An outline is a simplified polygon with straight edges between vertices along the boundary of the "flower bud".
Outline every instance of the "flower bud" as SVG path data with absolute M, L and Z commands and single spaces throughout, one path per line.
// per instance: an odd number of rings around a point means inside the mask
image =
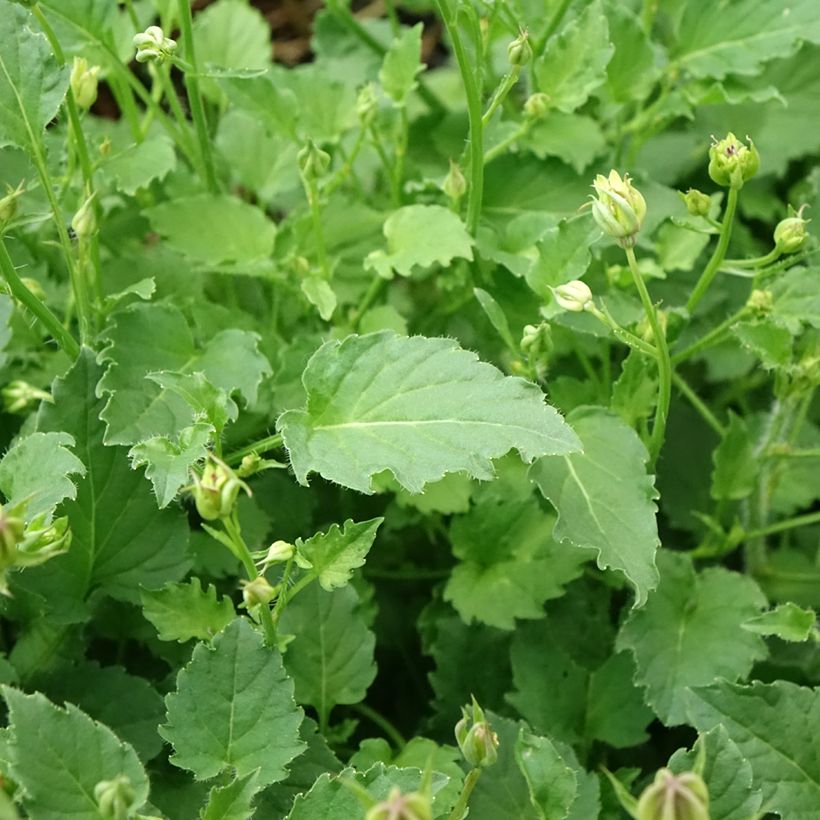
M 378 104 L 375 83 L 369 83 L 362 87 L 358 94 L 356 104 L 356 112 L 360 121 L 364 126 L 368 126 L 372 121 L 378 108 Z
M 643 223 L 647 210 L 644 198 L 632 184 L 628 174 L 622 178 L 616 170 L 611 170 L 608 177 L 599 174 L 593 184 L 597 197 L 592 199 L 592 213 L 597 224 L 605 233 L 617 240 L 622 247 L 632 247 L 635 243 L 635 238 Z
M 592 302 L 592 293 L 589 287 L 583 282 L 579 280 L 574 280 L 551 290 L 558 305 L 565 310 L 573 312 L 584 312 Z
M 529 41 L 529 36 L 526 29 L 522 29 L 518 37 L 509 44 L 508 49 L 508 58 L 511 66 L 516 67 L 521 67 L 529 63 L 532 59 L 533 55 L 533 51 Z
M 0 505 L 0 572 L 14 565 L 17 556 L 18 546 L 24 538 L 25 524 L 22 518 L 17 515 L 15 510 L 10 510 Z
M 260 605 L 268 605 L 276 596 L 276 589 L 272 587 L 265 577 L 261 575 L 254 579 L 241 581 L 243 601 L 246 608 L 250 609 Z
M 639 322 L 636 329 L 639 337 L 650 344 L 656 344 L 655 335 L 648 317 L 644 316 Z M 661 310 L 657 310 L 657 319 L 662 333 L 666 336 L 668 325 L 668 312 Z
M 177 44 L 173 39 L 165 37 L 162 29 L 157 26 L 149 26 L 144 32 L 136 34 L 133 39 L 133 44 L 136 49 L 135 59 L 141 63 L 152 61 L 162 62 L 168 60 L 176 50 Z
M 289 560 L 293 557 L 295 548 L 293 544 L 287 542 L 282 540 L 276 540 L 269 548 L 264 560 L 266 566 L 271 564 L 285 562 Z
M 75 57 L 73 63 L 70 79 L 70 86 L 77 105 L 83 109 L 89 109 L 97 99 L 99 66 L 89 66 L 87 60 L 83 57 Z
M 51 395 L 45 391 L 39 389 L 22 380 L 14 380 L 0 390 L 4 409 L 8 413 L 12 414 L 24 412 L 37 401 L 52 401 Z
M 72 535 L 69 525 L 68 516 L 63 516 L 49 523 L 45 514 L 41 514 L 33 519 L 26 527 L 23 540 L 20 545 L 16 562 L 18 566 L 35 566 L 41 564 L 62 553 L 67 551 L 71 543 Z
M 330 166 L 331 158 L 329 154 L 321 149 L 311 140 L 298 152 L 297 159 L 300 172 L 305 180 L 314 181 L 324 176 Z
M 194 486 L 193 491 L 196 508 L 200 516 L 207 521 L 211 521 L 227 517 L 233 512 L 239 492 L 244 489 L 250 496 L 250 491 L 246 483 L 240 479 L 232 469 L 222 461 L 211 455 L 205 463 L 201 476 L 194 474 Z
M 79 240 L 86 240 L 93 236 L 97 229 L 97 223 L 93 200 L 96 194 L 91 194 L 83 203 L 72 219 L 71 223 L 71 227 Z
M 100 156 L 104 158 L 109 156 L 111 152 L 112 147 L 112 143 L 109 137 L 105 137 L 99 144 L 98 149 Z
M 550 107 L 550 98 L 546 93 L 540 92 L 536 92 L 528 97 L 524 104 L 524 112 L 526 116 L 532 119 L 538 119 L 546 115 Z
M 376 804 L 369 809 L 365 816 L 365 820 L 432 820 L 432 810 L 430 800 L 424 795 L 418 792 L 413 792 L 403 795 L 398 787 L 393 787 L 389 793 L 387 799 Z
M 135 801 L 136 795 L 129 778 L 124 774 L 119 774 L 113 779 L 98 782 L 94 788 L 94 797 L 96 801 L 100 816 L 106 820 L 126 820 Z
M 708 172 L 710 177 L 716 184 L 727 187 L 741 188 L 743 184 L 755 175 L 759 168 L 760 160 L 757 150 L 750 138 L 748 147 L 734 136 L 730 131 L 725 139 L 718 141 L 713 138 L 713 142 L 709 150 L 709 160 Z
M 766 314 L 772 309 L 774 302 L 773 294 L 770 291 L 761 289 L 753 289 L 746 302 L 746 307 L 759 314 Z
M 636 812 L 636 820 L 709 820 L 709 797 L 707 787 L 700 776 L 692 772 L 675 775 L 669 769 L 663 768 L 656 775 L 654 782 L 644 790 L 638 801 Z
M 472 715 L 468 707 L 462 707 L 462 717 L 455 726 L 455 736 L 458 745 L 467 763 L 473 767 L 483 767 L 493 765 L 497 759 L 497 751 L 499 744 L 498 737 L 486 720 L 483 711 L 473 697 L 472 702 Z
M 708 216 L 711 202 L 710 197 L 697 189 L 690 188 L 686 193 L 678 192 L 686 207 L 689 214 L 693 216 Z
M 6 195 L 0 198 L 0 230 L 13 219 L 17 212 L 18 199 L 22 194 L 24 190 L 22 181 L 14 190 L 8 184 Z
M 803 205 L 797 212 L 790 208 L 790 215 L 779 222 L 774 231 L 774 240 L 776 249 L 782 253 L 788 254 L 795 253 L 803 247 L 808 240 L 808 233 L 805 226 L 811 221 L 802 218 Z
M 446 196 L 457 203 L 464 195 L 467 189 L 467 182 L 461 168 L 458 163 L 450 160 L 450 166 L 449 171 L 442 185 L 442 189 Z
M 241 478 L 245 478 L 254 475 L 262 468 L 263 460 L 257 453 L 252 453 L 243 457 L 242 461 L 236 471 L 236 474 Z

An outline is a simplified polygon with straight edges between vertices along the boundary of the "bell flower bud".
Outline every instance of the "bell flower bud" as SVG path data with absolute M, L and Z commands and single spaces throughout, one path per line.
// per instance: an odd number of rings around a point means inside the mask
M 8 184 L 6 195 L 0 198 L 0 230 L 13 219 L 17 212 L 17 203 L 24 190 L 22 181 L 14 190 Z
M 790 215 L 779 222 L 774 231 L 774 240 L 776 249 L 782 253 L 789 254 L 799 251 L 808 241 L 808 233 L 806 227 L 810 221 L 802 218 L 803 205 L 797 212 L 790 209 Z
M 250 490 L 247 484 L 239 478 L 233 470 L 225 463 L 211 455 L 207 460 L 200 475 L 194 474 L 194 482 L 193 493 L 196 507 L 199 514 L 205 521 L 212 521 L 230 516 L 234 509 L 239 492 L 243 490 L 250 495 Z
M 639 798 L 635 815 L 638 820 L 709 820 L 709 797 L 707 788 L 701 777 L 693 772 L 688 772 L 677 775 L 665 768 L 657 772 L 654 782 L 645 789 Z
M 330 165 L 331 159 L 330 155 L 321 149 L 311 140 L 299 151 L 297 157 L 300 173 L 306 181 L 313 181 L 317 180 L 326 174 Z
M 709 196 L 702 192 L 696 189 L 690 188 L 686 193 L 678 192 L 686 207 L 689 214 L 693 216 L 708 216 L 711 202 Z
M 546 93 L 540 92 L 536 92 L 528 97 L 524 104 L 524 112 L 527 117 L 531 119 L 539 119 L 544 116 L 549 111 L 550 105 L 550 98 Z
M 83 109 L 89 109 L 97 99 L 99 66 L 89 66 L 88 61 L 83 57 L 75 57 L 73 63 L 70 79 L 70 86 L 77 105 Z
M 369 809 L 365 816 L 365 820 L 432 820 L 433 815 L 430 800 L 424 795 L 418 792 L 413 792 L 406 794 L 401 794 L 399 787 L 393 787 L 389 793 L 387 799 L 376 804 Z
M 608 235 L 616 239 L 622 247 L 632 247 L 635 243 L 635 238 L 643 223 L 647 210 L 644 198 L 633 185 L 627 173 L 622 179 L 616 170 L 611 170 L 608 177 L 599 174 L 593 184 L 597 197 L 592 199 L 592 213 L 597 224 Z
M 511 66 L 516 67 L 521 67 L 529 63 L 532 59 L 533 55 L 533 51 L 529 41 L 529 36 L 527 30 L 522 29 L 518 37 L 509 44 L 508 49 L 508 58 Z
M 574 280 L 552 289 L 553 294 L 557 303 L 562 309 L 573 312 L 584 312 L 592 302 L 593 294 L 589 287 L 583 282 L 579 280 Z
M 176 41 L 165 36 L 163 30 L 157 26 L 149 26 L 144 32 L 136 34 L 133 39 L 133 44 L 136 49 L 135 59 L 141 63 L 153 61 L 163 62 L 171 58 L 177 47 Z
M 446 196 L 454 202 L 458 202 L 464 195 L 467 189 L 467 182 L 461 168 L 458 163 L 450 160 L 450 166 L 449 171 L 442 185 L 442 189 Z
M 135 791 L 128 777 L 121 773 L 111 780 L 99 781 L 94 788 L 94 795 L 100 815 L 105 820 L 125 820 L 129 817 L 136 797 Z
M 276 540 L 269 548 L 265 557 L 264 562 L 266 566 L 271 564 L 285 562 L 289 560 L 293 557 L 295 548 L 293 544 L 287 542 L 282 540 Z
M 462 717 L 455 726 L 455 737 L 458 745 L 467 763 L 474 768 L 490 766 L 496 762 L 499 743 L 497 735 L 486 720 L 484 713 L 474 697 L 472 703 L 472 710 L 468 707 L 462 707 Z
M 86 240 L 91 238 L 97 229 L 97 223 L 93 201 L 96 194 L 91 194 L 83 203 L 72 219 L 71 223 L 71 227 L 79 240 Z
M 3 406 L 6 412 L 12 414 L 24 412 L 37 401 L 53 401 L 51 395 L 45 391 L 39 389 L 22 380 L 14 380 L 0 390 Z
M 254 579 L 241 581 L 243 601 L 246 608 L 250 609 L 260 605 L 268 605 L 276 596 L 276 589 L 272 587 L 264 576 L 261 575 Z
M 743 184 L 755 175 L 759 168 L 760 160 L 757 150 L 751 140 L 747 136 L 748 146 L 738 139 L 733 133 L 729 132 L 725 139 L 719 141 L 714 139 L 709 151 L 709 160 L 708 172 L 710 177 L 716 184 L 726 187 L 741 188 Z

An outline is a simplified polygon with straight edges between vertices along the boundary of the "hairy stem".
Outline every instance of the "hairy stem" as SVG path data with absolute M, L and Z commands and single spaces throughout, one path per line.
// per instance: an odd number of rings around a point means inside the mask
M 477 768 L 472 768 L 465 778 L 461 794 L 458 800 L 450 814 L 447 820 L 462 820 L 464 819 L 470 797 L 483 769 Z

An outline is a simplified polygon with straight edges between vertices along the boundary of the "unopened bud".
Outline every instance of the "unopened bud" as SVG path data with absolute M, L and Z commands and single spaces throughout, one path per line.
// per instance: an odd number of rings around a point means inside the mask
M 105 137 L 98 146 L 98 150 L 100 154 L 100 156 L 104 158 L 110 155 L 112 147 L 112 143 L 109 137 Z
M 372 122 L 378 107 L 378 103 L 375 84 L 369 83 L 362 87 L 358 94 L 356 104 L 356 113 L 360 121 L 363 125 L 367 126 Z
M 293 544 L 287 542 L 282 540 L 276 540 L 269 548 L 265 557 L 264 562 L 265 566 L 275 563 L 279 563 L 288 561 L 293 557 L 295 548 Z
M 41 514 L 30 521 L 25 530 L 24 537 L 19 549 L 16 563 L 20 566 L 35 566 L 41 564 L 62 553 L 67 551 L 71 543 L 72 537 L 68 517 L 63 516 L 49 523 L 45 514 Z
M 79 240 L 86 240 L 93 236 L 97 229 L 97 222 L 94 207 L 94 201 L 95 194 L 91 194 L 82 204 L 78 211 L 75 214 L 71 222 L 71 227 Z
M 331 159 L 330 155 L 321 149 L 311 140 L 298 152 L 297 159 L 300 171 L 305 180 L 314 181 L 325 175 L 330 165 Z
M 651 344 L 656 344 L 655 335 L 651 324 L 645 315 L 639 322 L 637 326 L 637 332 L 641 339 Z M 657 310 L 657 320 L 662 333 L 666 336 L 668 324 L 668 312 L 661 310 Z
M 770 291 L 761 289 L 753 289 L 747 300 L 746 306 L 757 313 L 762 314 L 768 313 L 772 309 L 774 302 L 773 294 Z
M 550 108 L 550 98 L 546 93 L 540 92 L 536 92 L 528 97 L 524 104 L 524 112 L 526 116 L 532 119 L 538 119 L 546 115 Z
M 709 150 L 709 160 L 708 173 L 712 180 L 719 185 L 726 187 L 741 188 L 744 183 L 755 175 L 759 168 L 760 160 L 757 150 L 750 138 L 748 146 L 738 139 L 730 131 L 724 140 L 714 140 Z
M 38 401 L 53 401 L 52 395 L 21 380 L 14 380 L 0 391 L 5 411 L 11 414 L 24 412 L 33 404 Z
M 522 29 L 518 37 L 509 44 L 508 49 L 508 58 L 512 67 L 521 67 L 529 63 L 532 59 L 533 55 L 533 51 L 529 41 L 529 36 L 526 29 Z
M 711 203 L 710 197 L 704 193 L 696 189 L 690 188 L 686 193 L 678 192 L 685 205 L 689 214 L 693 216 L 708 216 Z
M 465 177 L 459 164 L 451 160 L 450 163 L 449 171 L 442 185 L 442 189 L 446 196 L 455 202 L 459 201 L 464 195 L 467 189 L 467 182 Z
M 75 57 L 73 63 L 70 79 L 70 86 L 77 105 L 83 109 L 89 109 L 97 99 L 99 66 L 89 66 L 88 61 L 83 57 Z
M 497 759 L 497 751 L 499 744 L 498 737 L 486 720 L 484 713 L 474 697 L 471 707 L 462 707 L 462 717 L 455 726 L 455 736 L 458 745 L 467 763 L 474 768 L 493 765 Z
M 579 280 L 574 280 L 570 282 L 552 289 L 552 292 L 558 305 L 565 310 L 573 312 L 584 312 L 592 302 L 593 294 L 589 287 L 583 282 Z
M 194 484 L 193 491 L 196 508 L 200 516 L 206 521 L 210 521 L 228 517 L 233 512 L 239 492 L 243 490 L 250 495 L 249 487 L 236 474 L 228 465 L 211 454 L 206 462 L 201 475 L 194 474 Z
M 272 587 L 265 577 L 260 575 L 256 578 L 248 581 L 242 581 L 242 593 L 244 605 L 247 609 L 251 609 L 257 606 L 269 604 L 276 596 L 276 589 Z
M 15 189 L 8 185 L 6 187 L 6 194 L 0 200 L 0 230 L 13 219 L 17 212 L 18 200 L 24 190 L 22 181 Z
M 389 793 L 387 799 L 376 804 L 369 809 L 365 816 L 365 820 L 432 820 L 432 809 L 429 798 L 418 792 L 413 792 L 403 795 L 398 787 L 393 787 Z
M 710 820 L 708 789 L 701 777 L 693 772 L 688 772 L 677 775 L 665 768 L 657 772 L 653 783 L 645 789 L 639 798 L 635 815 L 638 820 Z
M 105 820 L 126 820 L 130 815 L 136 796 L 135 791 L 128 777 L 123 773 L 110 780 L 99 781 L 94 788 L 94 795 L 100 815 Z
M 135 59 L 141 63 L 152 61 L 162 62 L 170 59 L 177 47 L 176 41 L 164 36 L 163 30 L 157 26 L 149 26 L 144 32 L 136 34 L 133 39 L 133 44 L 136 49 Z
M 790 216 L 780 221 L 774 231 L 774 240 L 776 248 L 782 253 L 789 254 L 799 251 L 808 241 L 808 233 L 806 227 L 810 221 L 802 218 L 803 205 L 797 212 L 790 208 Z
M 633 186 L 628 173 L 622 179 L 616 170 L 611 170 L 608 177 L 599 174 L 593 184 L 597 197 L 592 199 L 592 213 L 597 224 L 605 233 L 617 240 L 622 247 L 632 247 L 635 243 L 635 238 L 643 223 L 647 210 L 643 195 Z

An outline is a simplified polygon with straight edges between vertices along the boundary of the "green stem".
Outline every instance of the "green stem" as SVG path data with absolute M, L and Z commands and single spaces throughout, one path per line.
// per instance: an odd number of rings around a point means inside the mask
M 482 205 L 484 181 L 483 123 L 480 83 L 477 78 L 479 67 L 471 65 L 458 28 L 455 15 L 450 15 L 444 0 L 436 0 L 436 5 L 449 35 L 456 58 L 464 87 L 466 97 L 469 127 L 470 182 L 468 192 L 467 217 L 467 229 L 474 237 L 478 228 Z
M 202 96 L 200 91 L 198 73 L 199 73 L 192 27 L 192 18 L 190 0 L 178 0 L 181 30 L 185 45 L 186 58 L 191 70 L 185 72 L 185 83 L 199 146 L 206 185 L 211 193 L 218 193 L 218 187 Z
M 353 166 L 363 146 L 367 132 L 367 128 L 363 123 L 359 130 L 355 141 L 349 154 L 345 159 L 343 164 L 335 173 L 326 185 L 322 187 L 322 192 L 325 197 L 331 196 L 350 176 L 353 170 Z
M 682 350 L 672 356 L 672 363 L 676 365 L 686 360 L 696 353 L 721 341 L 729 329 L 740 320 L 749 312 L 749 308 L 745 304 L 744 306 L 699 339 Z
M 74 359 L 79 355 L 80 349 L 78 343 L 47 306 L 34 295 L 26 286 L 17 274 L 2 237 L 0 237 L 0 271 L 7 283 L 12 296 L 25 306 L 44 326 L 68 356 Z
M 487 150 L 484 155 L 484 164 L 487 165 L 501 155 L 511 146 L 527 135 L 532 128 L 535 121 L 534 119 L 527 119 L 513 132 L 501 141 Z
M 820 523 L 820 511 L 816 512 L 810 513 L 783 520 L 745 533 L 745 538 L 756 538 L 763 537 L 799 527 Z
M 501 82 L 492 98 L 487 110 L 482 117 L 482 124 L 485 128 L 492 119 L 493 115 L 498 108 L 504 101 L 512 89 L 518 81 L 521 71 L 521 66 L 514 66 L 504 77 Z
M 356 310 L 355 320 L 357 327 L 359 321 L 364 313 L 372 304 L 378 296 L 387 281 L 382 277 L 376 274 L 372 279 Z
M 677 373 L 673 372 L 672 376 L 674 384 L 704 420 L 719 436 L 723 437 L 726 433 L 726 429 L 703 401 L 697 395 L 688 383 Z
M 658 353 L 657 349 L 621 326 L 617 322 L 605 308 L 602 310 L 593 305 L 589 305 L 586 310 L 603 324 L 608 327 L 617 339 L 631 348 L 639 351 L 653 358 L 658 358 Z
M 776 247 L 768 253 L 762 256 L 746 259 L 736 259 L 738 260 L 726 259 L 723 260 L 722 267 L 727 268 L 729 267 L 745 269 L 762 268 L 778 260 L 782 255 L 782 251 Z
M 224 461 L 228 464 L 232 466 L 240 463 L 244 457 L 255 453 L 260 454 L 281 447 L 283 443 L 283 438 L 281 434 L 274 434 L 261 439 L 245 446 L 231 453 L 224 457 Z
M 377 711 L 364 703 L 361 703 L 352 705 L 352 709 L 369 720 L 383 731 L 385 735 L 392 743 L 397 751 L 401 751 L 406 744 L 406 740 L 394 725 L 386 718 Z
M 331 276 L 331 271 L 329 266 L 322 222 L 318 188 L 314 180 L 305 180 L 305 187 L 311 215 L 314 238 L 315 248 L 319 265 L 322 275 L 325 280 L 330 280 Z
M 535 56 L 541 55 L 549 39 L 559 26 L 573 0 L 563 0 L 554 13 L 542 35 L 533 44 L 533 51 Z
M 483 769 L 477 768 L 472 768 L 465 778 L 461 794 L 457 802 L 448 817 L 448 820 L 462 820 L 464 819 L 470 797 Z
M 184 144 L 180 146 L 189 157 L 196 157 L 197 153 L 190 136 L 188 120 L 182 107 L 171 77 L 169 65 L 158 64 L 154 68 L 154 75 L 159 79 L 159 86 L 162 92 L 156 100 L 156 105 L 158 109 L 163 96 L 166 100 L 177 124 L 180 141 Z M 198 165 L 198 173 L 204 178 L 206 171 L 201 161 Z
M 785 450 L 776 450 L 770 451 L 765 454 L 767 458 L 820 458 L 820 448 L 809 448 L 811 449 Z
M 695 308 L 707 291 L 724 260 L 731 236 L 734 217 L 736 212 L 739 193 L 739 189 L 735 187 L 730 187 L 718 242 L 713 254 L 697 283 L 687 303 L 686 308 L 689 313 L 693 313 Z
M 639 269 L 633 248 L 628 246 L 625 250 L 631 272 L 653 334 L 656 348 L 659 378 L 658 398 L 649 447 L 650 455 L 650 465 L 654 465 L 664 441 L 670 403 L 673 368 L 664 331 L 661 327 L 656 310 Z

